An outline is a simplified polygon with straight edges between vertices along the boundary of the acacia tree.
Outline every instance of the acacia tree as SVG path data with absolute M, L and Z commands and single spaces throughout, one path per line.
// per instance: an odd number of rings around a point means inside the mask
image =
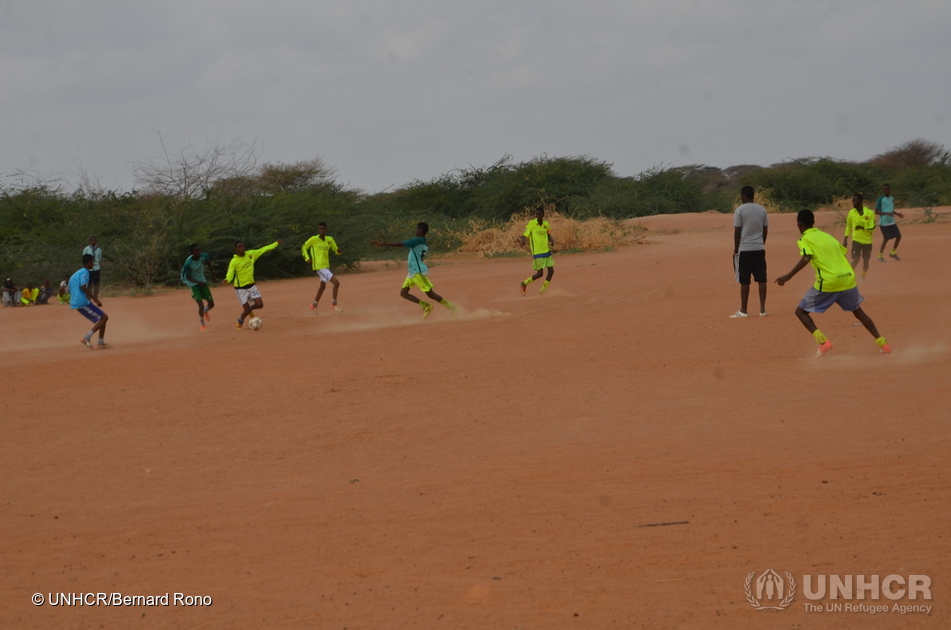
M 218 181 L 250 177 L 254 173 L 259 153 L 257 142 L 248 143 L 241 138 L 225 143 L 218 138 L 212 139 L 205 136 L 205 148 L 198 148 L 190 145 L 182 149 L 176 154 L 171 153 L 166 146 L 165 137 L 156 130 L 152 130 L 158 135 L 162 153 L 157 157 L 151 157 L 133 163 L 133 174 L 146 191 L 171 197 L 184 202 L 204 196 Z

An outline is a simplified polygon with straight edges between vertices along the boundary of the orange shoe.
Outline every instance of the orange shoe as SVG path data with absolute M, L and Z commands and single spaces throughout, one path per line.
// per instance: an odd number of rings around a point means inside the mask
M 828 351 L 832 349 L 833 345 L 831 341 L 827 339 L 824 343 L 820 344 L 817 349 L 816 358 L 820 358 L 826 355 Z

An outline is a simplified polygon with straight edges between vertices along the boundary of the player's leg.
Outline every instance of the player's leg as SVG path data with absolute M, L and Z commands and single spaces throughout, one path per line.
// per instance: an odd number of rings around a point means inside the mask
M 340 284 L 339 280 L 335 277 L 331 277 L 332 291 L 332 304 L 335 310 L 341 310 L 337 306 L 337 302 Z
M 764 281 L 765 282 L 758 282 L 759 293 L 760 309 L 760 316 L 765 316 L 767 312 L 766 311 L 766 305 L 767 289 L 768 283 Z
M 889 256 L 895 259 L 900 261 L 901 259 L 897 254 L 897 250 L 901 241 L 902 236 L 900 230 L 897 225 L 893 225 L 892 228 L 895 235 L 895 241 Z
M 748 313 L 748 302 L 750 291 L 750 283 L 741 284 L 740 292 L 741 300 L 741 305 L 740 312 L 744 313 L 744 314 Z
M 450 302 L 436 293 L 433 289 L 428 290 L 425 294 L 436 302 L 442 305 L 451 310 L 455 310 L 455 305 Z
M 544 293 L 547 289 L 552 279 L 554 272 L 553 260 L 551 258 L 547 258 L 548 264 L 546 274 L 546 278 L 542 286 L 539 291 L 539 293 Z
M 870 257 L 872 249 L 872 244 L 866 244 L 868 245 L 863 245 L 861 249 L 863 264 L 862 276 L 863 280 L 866 276 L 869 268 Z
M 400 292 L 400 295 L 402 298 L 417 304 L 419 304 L 421 300 L 410 293 L 410 286 L 403 286 Z
M 853 314 L 876 340 L 876 344 L 879 348 L 881 352 L 886 354 L 892 351 L 885 338 L 881 336 L 874 323 L 861 307 L 854 309 Z
M 812 318 L 812 313 L 823 313 L 833 304 L 837 302 L 838 294 L 834 293 L 824 293 L 817 290 L 813 287 L 809 289 L 800 302 L 795 312 L 796 316 L 808 331 L 812 334 L 818 345 L 816 357 L 821 357 L 832 349 L 832 343 L 817 327 Z
M 312 306 L 313 309 L 316 309 L 319 304 L 319 301 L 326 287 L 326 282 L 323 280 L 321 280 L 315 297 Z
M 205 325 L 205 308 L 203 300 L 199 297 L 194 299 L 197 304 L 200 323 L 201 328 L 204 329 Z
M 878 254 L 878 258 L 879 262 L 886 262 L 884 259 L 884 252 L 886 248 L 888 241 L 891 240 L 889 236 L 886 235 L 886 231 L 883 226 L 882 230 L 883 239 Z

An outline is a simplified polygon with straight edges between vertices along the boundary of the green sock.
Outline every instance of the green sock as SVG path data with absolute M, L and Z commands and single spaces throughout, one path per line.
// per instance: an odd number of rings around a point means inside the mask
M 450 310 L 455 310 L 455 305 L 451 303 L 447 300 L 446 299 L 442 299 L 440 303 L 440 304 L 444 306 Z
M 547 289 L 548 285 L 549 287 L 550 282 L 549 280 L 545 280 L 543 283 L 543 289 Z
M 522 284 L 526 286 L 530 285 L 536 279 L 533 277 L 529 277 L 529 278 L 523 281 Z
M 817 329 L 812 333 L 817 342 L 821 345 L 827 341 L 826 337 L 821 331 Z
M 885 338 L 884 337 L 880 337 L 876 339 L 876 343 L 879 348 L 881 348 L 885 346 L 887 342 Z
M 420 303 L 421 308 L 425 309 L 431 305 L 427 302 L 423 300 L 420 300 L 419 305 Z

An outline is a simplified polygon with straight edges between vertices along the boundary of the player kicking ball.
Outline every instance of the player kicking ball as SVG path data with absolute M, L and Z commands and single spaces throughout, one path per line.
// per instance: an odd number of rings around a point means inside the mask
M 207 283 L 205 272 L 205 264 L 211 273 L 213 282 L 217 282 L 214 276 L 214 272 L 210 262 L 210 254 L 202 253 L 199 245 L 191 245 L 189 249 L 191 254 L 184 263 L 180 275 L 182 281 L 190 288 L 193 299 L 197 302 L 201 331 L 206 331 L 206 322 L 210 321 L 210 312 L 215 306 L 210 288 Z M 207 300 L 207 305 L 203 304 Z
M 543 207 L 536 208 L 535 218 L 528 223 L 524 232 L 519 238 L 520 246 L 530 245 L 535 273 L 530 277 L 520 283 L 520 290 L 522 295 L 526 294 L 527 286 L 536 280 L 540 279 L 547 269 L 547 276 L 538 293 L 544 293 L 548 287 L 553 276 L 554 266 L 551 249 L 555 244 L 550 234 L 549 222 L 544 220 L 545 211 Z
M 885 338 L 880 335 L 874 323 L 860 306 L 864 299 L 860 294 L 856 285 L 855 272 L 845 254 L 847 249 L 832 236 L 815 228 L 814 212 L 802 209 L 797 216 L 797 226 L 801 234 L 798 245 L 802 258 L 789 273 L 775 280 L 781 287 L 807 265 L 811 264 L 815 270 L 816 281 L 803 298 L 794 313 L 819 344 L 816 357 L 822 357 L 833 347 L 832 343 L 816 326 L 810 313 L 823 313 L 834 304 L 838 304 L 843 310 L 851 312 L 875 339 L 881 353 L 887 354 L 892 351 Z
M 423 318 L 427 318 L 435 306 L 410 294 L 410 289 L 415 286 L 425 293 L 430 298 L 446 307 L 451 311 L 456 309 L 455 305 L 435 293 L 433 285 L 428 277 L 428 267 L 424 261 L 428 248 L 426 238 L 429 227 L 427 223 L 421 221 L 417 226 L 415 238 L 399 243 L 385 243 L 378 241 L 371 242 L 378 247 L 405 247 L 409 249 L 407 265 L 407 277 L 402 286 L 400 296 L 409 301 L 419 304 L 423 311 Z
M 235 291 L 240 303 L 243 307 L 243 311 L 237 320 L 236 329 L 242 329 L 246 318 L 255 310 L 263 308 L 263 299 L 255 285 L 254 274 L 254 263 L 263 254 L 274 249 L 284 241 L 280 240 L 256 250 L 247 250 L 244 241 L 236 241 L 235 246 L 235 253 L 230 262 L 223 284 L 233 284 Z
M 85 253 L 82 257 L 82 267 L 71 276 L 68 283 L 71 309 L 76 310 L 93 323 L 93 327 L 81 338 L 81 343 L 92 350 L 91 338 L 98 330 L 99 336 L 97 346 L 105 346 L 104 335 L 108 317 L 101 309 L 102 304 L 98 297 L 90 290 L 91 271 L 95 260 L 93 255 Z
M 301 251 L 306 263 L 310 263 L 320 279 L 320 283 L 315 297 L 310 308 L 316 316 L 320 300 L 328 282 L 332 283 L 332 308 L 339 313 L 343 310 L 336 305 L 340 283 L 329 269 L 329 255 L 332 250 L 338 257 L 341 252 L 333 237 L 327 236 L 327 226 L 325 222 L 320 222 L 317 226 L 318 234 L 308 239 L 303 245 Z

